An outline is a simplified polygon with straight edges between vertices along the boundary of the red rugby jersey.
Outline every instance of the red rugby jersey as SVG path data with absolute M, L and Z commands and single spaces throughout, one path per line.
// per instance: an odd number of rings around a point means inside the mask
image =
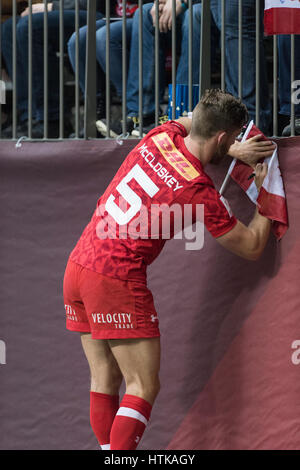
M 178 217 L 182 223 L 181 228 L 185 227 L 184 211 L 188 204 L 192 212 L 192 223 L 197 222 L 197 205 L 204 204 L 204 224 L 213 237 L 219 237 L 232 229 L 237 222 L 226 200 L 217 192 L 211 179 L 204 171 L 201 162 L 189 152 L 184 143 L 184 138 L 187 134 L 184 126 L 172 120 L 165 124 L 157 127 L 147 134 L 128 155 L 104 193 L 97 202 L 97 206 L 91 220 L 85 229 L 70 256 L 71 260 L 94 271 L 119 279 L 146 281 L 146 268 L 159 254 L 168 238 L 172 238 L 177 231 Z M 177 208 L 171 212 L 169 228 L 163 223 L 161 208 Z

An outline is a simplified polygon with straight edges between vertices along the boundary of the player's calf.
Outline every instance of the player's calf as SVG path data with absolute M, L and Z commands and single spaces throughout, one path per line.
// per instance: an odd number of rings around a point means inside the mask
M 110 438 L 110 450 L 135 450 L 140 442 L 151 415 L 152 405 L 141 397 L 125 394 L 116 415 L 111 429 Z

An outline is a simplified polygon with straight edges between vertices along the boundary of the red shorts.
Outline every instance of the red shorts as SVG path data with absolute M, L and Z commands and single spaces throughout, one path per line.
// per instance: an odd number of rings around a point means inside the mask
M 109 277 L 90 270 L 69 260 L 66 269 L 64 279 L 64 301 L 66 313 L 66 328 L 72 331 L 90 332 L 93 339 L 144 338 L 160 336 L 158 316 L 154 306 L 152 293 L 144 283 L 133 281 L 125 281 Z

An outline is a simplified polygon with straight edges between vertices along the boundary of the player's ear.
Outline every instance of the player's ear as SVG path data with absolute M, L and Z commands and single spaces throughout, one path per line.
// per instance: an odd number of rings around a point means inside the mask
M 218 145 L 222 144 L 226 141 L 227 137 L 227 135 L 226 131 L 220 131 L 217 135 L 217 141 Z

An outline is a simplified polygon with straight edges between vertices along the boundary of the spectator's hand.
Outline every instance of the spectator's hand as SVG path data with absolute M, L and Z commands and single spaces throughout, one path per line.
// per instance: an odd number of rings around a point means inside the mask
M 229 155 L 249 165 L 253 168 L 255 168 L 255 166 L 260 159 L 271 157 L 276 147 L 271 141 L 260 140 L 261 135 L 259 134 L 243 142 L 236 141 L 230 148 Z
M 260 163 L 255 166 L 255 182 L 258 192 L 259 192 L 262 186 L 264 180 L 267 175 L 268 171 L 268 167 L 266 163 L 260 164 L 262 163 Z
M 166 0 L 165 4 L 164 5 L 163 10 L 160 16 L 159 23 L 159 28 L 160 32 L 162 32 L 167 33 L 172 27 L 172 0 Z M 181 0 L 176 0 L 176 16 L 178 16 L 182 11 L 182 7 Z
M 45 9 L 43 3 L 32 4 L 32 14 L 39 13 L 43 13 Z M 29 15 L 29 7 L 27 7 L 21 14 L 22 17 Z M 48 11 L 52 11 L 53 7 L 53 3 L 48 3 L 47 6 Z
M 154 28 L 155 26 L 155 22 L 156 6 L 156 2 L 154 2 L 152 7 L 150 11 L 150 13 L 152 17 L 153 23 Z M 163 10 L 165 4 L 167 0 L 159 0 L 159 18 Z

